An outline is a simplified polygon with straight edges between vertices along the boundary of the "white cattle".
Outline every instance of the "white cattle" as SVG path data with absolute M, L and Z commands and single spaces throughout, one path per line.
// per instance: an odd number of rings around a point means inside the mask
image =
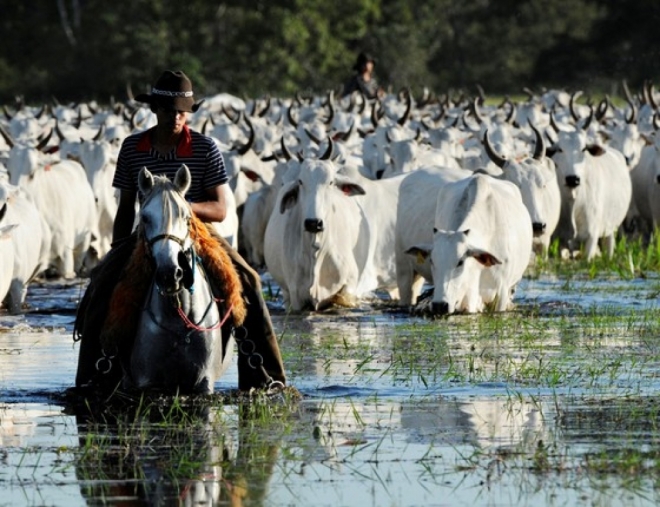
M 270 184 L 266 184 L 259 190 L 250 194 L 245 202 L 240 226 L 242 242 L 241 246 L 245 251 L 247 260 L 251 265 L 257 268 L 263 267 L 265 263 L 264 256 L 264 242 L 266 227 L 273 211 L 279 190 L 285 182 L 285 174 L 289 173 L 289 179 L 297 178 L 301 162 L 296 159 L 290 159 L 276 165 L 274 169 L 274 178 Z
M 407 175 L 401 184 L 400 189 L 395 230 L 395 261 L 397 285 L 401 305 L 407 306 L 415 304 L 425 278 L 429 283 L 432 279 L 430 264 L 421 258 L 414 259 L 405 252 L 414 245 L 431 243 L 433 236 L 433 227 L 437 196 L 440 188 L 450 182 L 465 178 L 473 174 L 468 170 L 450 168 L 434 167 L 432 168 L 421 168 Z
M 17 224 L 13 223 L 9 223 L 6 217 L 7 213 L 7 196 L 6 189 L 0 185 L 0 303 L 5 297 L 9 290 L 12 278 L 14 266 L 14 248 L 11 239 L 12 232 L 15 228 Z
M 295 312 L 309 307 L 320 310 L 331 304 L 355 305 L 357 299 L 379 287 L 394 289 L 393 236 L 397 196 L 401 178 L 393 178 L 389 183 L 372 181 L 361 177 L 356 169 L 343 174 L 338 165 L 328 160 L 328 152 L 320 159 L 309 159 L 302 161 L 297 179 L 284 184 L 279 191 L 275 208 L 268 223 L 265 234 L 264 253 L 267 268 L 282 290 L 286 304 Z
M 399 174 L 408 173 L 420 167 L 439 166 L 459 168 L 457 160 L 451 156 L 438 149 L 429 146 L 425 144 L 421 144 L 417 138 L 395 141 L 390 142 L 387 148 L 391 161 L 387 166 L 381 177 L 386 178 Z
M 72 160 L 62 161 L 47 157 L 35 148 L 16 144 L 11 148 L 7 167 L 10 177 L 10 183 L 24 189 L 31 197 L 48 224 L 52 235 L 50 260 L 58 275 L 67 278 L 73 278 L 80 269 L 94 234 L 98 236 L 98 226 L 94 194 L 81 164 Z
M 660 136 L 655 132 L 644 136 L 648 145 L 643 148 L 639 162 L 633 169 L 630 174 L 632 182 L 633 196 L 629 212 L 628 219 L 634 219 L 639 232 L 649 235 L 654 228 L 660 226 L 660 198 L 659 194 L 660 182 L 658 178 L 660 171 Z
M 80 162 L 84 168 L 95 198 L 98 224 L 97 225 L 98 237 L 94 243 L 99 258 L 103 257 L 110 249 L 112 241 L 112 233 L 114 221 L 117 212 L 119 196 L 119 191 L 111 186 L 116 167 L 117 149 L 106 140 L 87 140 L 81 142 L 78 153 Z
M 15 224 L 15 229 L 10 233 L 14 251 L 14 259 L 7 304 L 11 313 L 16 314 L 20 312 L 26 297 L 28 284 L 42 271 L 48 267 L 50 243 L 50 229 L 34 203 L 22 190 L 7 183 L 0 183 L 0 195 L 5 195 L 6 212 L 5 221 L 9 224 Z
M 550 244 L 551 237 L 555 230 L 559 221 L 561 206 L 561 198 L 559 186 L 557 181 L 555 164 L 551 159 L 545 156 L 545 147 L 542 136 L 536 128 L 532 127 L 536 136 L 535 148 L 531 158 L 525 157 L 518 160 L 507 160 L 495 152 L 490 143 L 488 133 L 484 135 L 484 144 L 488 155 L 495 165 L 502 169 L 501 178 L 515 184 L 520 190 L 525 205 L 532 221 L 534 235 L 533 248 L 536 253 L 546 255 Z
M 490 306 L 496 311 L 506 311 L 512 307 L 512 296 L 516 285 L 522 277 L 529 262 L 529 253 L 532 247 L 532 223 L 518 188 L 511 182 L 503 181 L 486 174 L 477 173 L 469 177 L 442 185 L 438 191 L 432 243 L 415 245 L 406 251 L 413 256 L 430 257 L 434 289 L 432 301 L 433 314 L 444 315 L 458 312 L 477 313 Z
M 216 231 L 224 238 L 225 238 L 234 249 L 238 249 L 239 218 L 237 212 L 237 207 L 233 192 L 227 184 L 221 186 L 224 196 L 226 211 L 225 219 L 219 223 L 214 221 L 213 225 Z
M 558 130 L 556 142 L 548 149 L 557 167 L 557 176 L 562 198 L 562 209 L 556 235 L 561 239 L 569 242 L 569 248 L 575 248 L 574 241 L 585 242 L 585 254 L 587 259 L 591 259 L 598 254 L 598 239 L 603 239 L 607 254 L 611 256 L 614 251 L 615 236 L 628 212 L 632 195 L 632 187 L 630 175 L 624 157 L 620 152 L 609 147 L 603 147 L 588 140 L 586 133 L 578 128 L 568 131 Z

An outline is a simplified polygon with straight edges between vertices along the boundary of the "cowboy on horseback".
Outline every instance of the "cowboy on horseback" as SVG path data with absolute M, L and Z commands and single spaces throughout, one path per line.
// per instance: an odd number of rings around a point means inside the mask
M 79 306 L 74 329 L 74 338 L 81 342 L 76 380 L 76 387 L 99 387 L 103 389 L 114 389 L 126 378 L 126 368 L 121 359 L 129 352 L 122 349 L 122 333 L 133 332 L 128 322 L 122 329 L 127 306 L 141 305 L 145 294 L 131 292 L 131 274 L 140 269 L 139 262 L 149 263 L 147 256 L 135 255 L 138 238 L 133 231 L 136 215 L 136 203 L 142 203 L 143 196 L 139 190 L 138 177 L 142 168 L 146 166 L 153 175 L 164 175 L 172 181 L 183 163 L 190 170 L 190 185 L 185 195 L 191 206 L 195 223 L 204 222 L 203 235 L 211 239 L 205 243 L 210 246 L 200 254 L 207 265 L 217 256 L 231 259 L 228 268 L 236 271 L 241 286 L 246 312 L 239 330 L 235 329 L 233 335 L 238 344 L 238 389 L 268 388 L 285 383 L 284 369 L 275 333 L 262 293 L 260 277 L 231 246 L 211 227 L 211 222 L 223 222 L 226 210 L 222 185 L 228 182 L 222 155 L 212 139 L 190 129 L 186 124 L 187 114 L 198 110 L 201 103 L 194 103 L 191 81 L 182 71 L 168 71 L 161 75 L 149 94 L 137 95 L 136 100 L 148 103 L 157 118 L 157 125 L 149 130 L 128 136 L 122 144 L 112 185 L 121 192 L 113 229 L 113 248 L 91 274 L 90 284 Z M 223 332 L 223 340 L 229 336 Z

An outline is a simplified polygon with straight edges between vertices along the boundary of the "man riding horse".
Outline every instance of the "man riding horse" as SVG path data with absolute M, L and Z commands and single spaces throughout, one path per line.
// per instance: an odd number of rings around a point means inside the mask
M 190 187 L 185 195 L 191 206 L 196 222 L 205 222 L 205 234 L 211 247 L 200 253 L 206 264 L 212 263 L 210 257 L 228 257 L 231 261 L 228 268 L 236 271 L 241 284 L 246 313 L 241 326 L 232 333 L 238 343 L 238 389 L 268 388 L 285 383 L 284 369 L 275 333 L 262 293 L 260 277 L 245 261 L 211 226 L 210 222 L 220 222 L 225 218 L 226 210 L 222 186 L 228 182 L 222 155 L 212 139 L 190 129 L 186 124 L 187 114 L 198 110 L 201 103 L 194 103 L 191 81 L 182 71 L 168 71 L 161 75 L 149 94 L 137 95 L 136 100 L 148 103 L 157 118 L 157 125 L 149 130 L 126 137 L 120 150 L 113 186 L 120 190 L 120 199 L 113 230 L 113 248 L 91 274 L 90 284 L 79 306 L 74 329 L 74 339 L 81 341 L 75 386 L 112 390 L 121 385 L 133 385 L 123 359 L 129 352 L 120 348 L 131 340 L 120 339 L 122 333 L 134 332 L 133 323 L 125 322 L 131 306 L 142 305 L 145 298 L 144 289 L 131 292 L 132 280 L 141 269 L 140 262 L 147 268 L 150 261 L 146 255 L 136 255 L 137 234 L 132 232 L 136 215 L 136 202 L 142 203 L 143 196 L 138 187 L 138 175 L 144 166 L 153 174 L 166 176 L 172 180 L 183 163 L 188 167 L 191 177 Z M 223 341 L 227 342 L 231 334 L 223 328 Z

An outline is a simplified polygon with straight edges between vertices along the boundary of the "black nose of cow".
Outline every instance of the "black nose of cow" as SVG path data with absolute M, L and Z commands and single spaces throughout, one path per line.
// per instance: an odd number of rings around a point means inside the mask
M 324 231 L 324 225 L 322 219 L 305 219 L 304 224 L 305 231 L 312 233 L 316 233 Z
M 431 306 L 432 313 L 435 315 L 447 315 L 449 312 L 449 304 L 446 302 L 433 302 Z
M 533 222 L 533 231 L 534 235 L 542 235 L 546 228 L 546 223 L 537 222 Z
M 571 188 L 575 188 L 580 185 L 580 177 L 578 176 L 573 175 L 569 176 L 566 176 L 565 181 L 566 181 L 566 185 Z

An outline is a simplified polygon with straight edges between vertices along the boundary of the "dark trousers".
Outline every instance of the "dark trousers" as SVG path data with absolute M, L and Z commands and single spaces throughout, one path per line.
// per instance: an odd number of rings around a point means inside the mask
M 89 285 L 79 305 L 74 328 L 74 340 L 80 340 L 80 347 L 76 383 L 77 387 L 89 386 L 108 392 L 120 385 L 123 375 L 121 363 L 126 364 L 131 350 L 104 350 L 100 338 L 113 290 L 118 283 L 136 245 L 137 235 L 133 234 L 128 238 L 116 244 L 91 273 Z M 247 303 L 247 313 L 242 328 L 234 330 L 238 347 L 238 386 L 240 390 L 268 387 L 271 379 L 285 384 L 285 373 L 277 340 L 263 295 L 259 276 L 224 238 L 213 234 L 219 245 L 229 255 L 242 283 L 244 297 Z M 231 329 L 223 329 L 223 342 L 228 341 Z M 247 340 L 252 342 L 240 346 Z

